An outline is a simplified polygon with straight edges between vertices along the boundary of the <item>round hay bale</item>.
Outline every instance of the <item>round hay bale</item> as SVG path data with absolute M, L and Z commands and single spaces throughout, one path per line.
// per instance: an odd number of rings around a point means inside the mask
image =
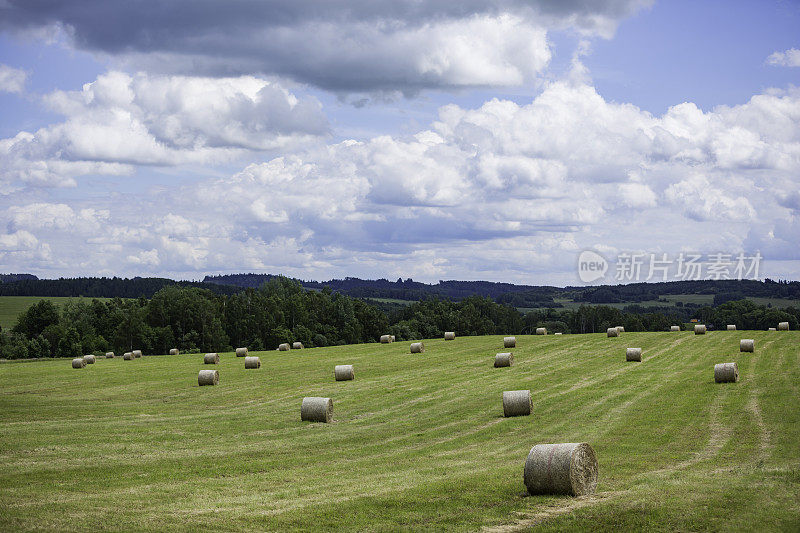
M 635 361 L 642 362 L 642 348 L 626 348 L 626 361 Z
M 618 337 L 619 335 L 619 331 L 614 327 L 607 329 L 607 337 Z
M 336 365 L 334 371 L 336 381 L 345 381 L 354 379 L 354 372 L 353 365 Z
M 503 391 L 503 408 L 505 417 L 522 416 L 530 415 L 531 413 L 532 402 L 530 390 L 519 390 L 515 391 Z
M 106 358 L 109 359 L 115 358 L 115 355 L 113 351 L 111 352 L 106 352 L 105 355 Z
M 556 333 L 553 334 L 555 335 L 561 335 L 564 333 L 560 332 L 556 332 Z
M 737 362 L 731 362 L 729 363 L 724 363 L 716 364 L 714 368 L 714 378 L 716 383 L 737 382 L 739 376 Z
M 780 322 L 777 329 L 781 331 L 789 331 L 789 323 L 788 321 L 786 322 Z
M 92 354 L 88 354 L 83 356 L 83 358 L 86 364 L 93 364 L 97 361 L 96 360 L 95 356 Z
M 217 385 L 219 382 L 219 374 L 218 370 L 200 370 L 198 377 L 198 386 L 213 385 Z
M 424 344 L 423 342 L 418 342 L 414 343 L 411 343 L 410 348 L 411 353 L 422 353 L 425 351 Z
M 132 352 L 127 352 L 123 354 L 123 359 L 127 361 L 127 360 L 131 360 L 135 359 L 135 358 Z
M 514 337 L 504 337 L 503 341 L 504 347 L 505 348 L 514 348 L 516 345 L 516 338 Z
M 321 422 L 326 423 L 330 422 L 332 418 L 333 406 L 332 398 L 314 397 L 305 397 L 302 402 L 301 409 L 301 421 Z
M 681 331 L 681 330 L 680 326 L 674 325 L 672 326 L 670 326 L 670 331 L 673 332 L 677 332 Z
M 620 333 L 624 332 L 625 330 L 623 326 L 616 326 L 617 331 Z
M 776 331 L 776 328 L 768 328 L 768 331 Z
M 83 368 L 85 368 L 86 364 L 86 361 L 82 358 L 74 358 L 72 361 L 72 368 L 78 369 Z
M 598 465 L 596 456 L 591 446 L 587 443 L 562 443 L 560 444 L 540 444 L 533 447 L 528 454 L 524 468 L 524 483 L 530 495 L 543 494 L 566 494 L 574 496 L 580 496 L 594 493 L 597 485 Z
M 754 339 L 741 339 L 740 342 L 740 352 L 748 352 L 753 353 L 754 351 Z
M 390 343 L 391 341 L 391 336 L 389 335 L 382 335 L 380 338 L 380 343 Z
M 294 342 L 292 345 L 292 349 L 303 349 L 304 347 L 304 346 L 301 341 L 300 343 L 298 340 L 298 342 Z
M 455 332 L 445 332 L 444 335 L 444 340 L 448 341 L 449 340 L 455 340 Z
M 726 330 L 729 331 L 735 331 L 736 329 L 736 325 L 732 324 L 728 324 L 726 327 Z
M 512 366 L 513 362 L 513 353 L 497 353 L 495 357 L 494 363 L 494 367 L 497 368 L 504 367 L 508 367 Z
M 261 365 L 260 358 L 255 356 L 249 356 L 245 358 L 245 369 L 260 369 Z
M 541 328 L 537 328 L 535 332 L 536 335 L 546 335 L 547 333 L 547 331 L 545 327 L 539 327 Z
M 169 350 L 169 355 L 179 355 L 180 352 L 179 351 L 177 348 L 174 348 Z
M 220 360 L 218 353 L 206 353 L 204 356 L 204 364 L 219 364 Z
M 390 342 L 395 342 L 396 338 L 395 340 L 395 335 L 390 335 Z
M 140 350 L 133 350 L 133 356 L 136 358 L 141 358 L 142 356 L 142 351 Z
M 706 333 L 706 325 L 696 324 L 694 327 L 694 331 L 695 335 L 702 335 Z
M 278 350 L 281 351 L 288 351 L 291 349 L 289 344 L 287 343 L 283 343 L 278 346 Z
M 238 347 L 240 348 L 236 348 L 235 353 L 236 357 L 246 357 L 248 354 L 248 348 L 244 347 Z

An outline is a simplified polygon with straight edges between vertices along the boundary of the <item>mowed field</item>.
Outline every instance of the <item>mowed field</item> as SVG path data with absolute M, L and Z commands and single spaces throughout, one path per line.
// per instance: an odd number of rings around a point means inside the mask
M 132 361 L 100 359 L 83 370 L 72 369 L 69 360 L 0 363 L 0 530 L 180 530 L 473 530 L 510 531 L 535 526 L 543 531 L 644 529 L 649 530 L 797 531 L 800 527 L 800 332 L 715 331 L 699 337 L 690 332 L 624 333 L 617 339 L 603 335 L 519 336 L 512 368 L 493 369 L 494 354 L 503 351 L 501 336 L 426 340 L 426 353 L 411 355 L 408 342 L 259 353 L 263 368 L 245 371 L 243 358 L 221 353 L 219 386 L 197 387 L 202 355 L 146 357 Z M 598 492 L 590 497 L 527 496 L 522 480 L 524 460 L 533 444 L 588 441 L 600 460 Z M 333 424 L 301 423 L 300 407 L 303 396 L 330 396 L 335 400 Z M 533 415 L 503 419 L 502 391 L 531 389 Z M 731 361 L 739 362 L 739 383 L 714 384 L 713 364 Z M 355 381 L 334 382 L 335 364 L 354 364 Z M 643 347 L 643 362 L 625 362 L 625 347 Z M 740 338 L 755 338 L 755 354 L 739 354 Z

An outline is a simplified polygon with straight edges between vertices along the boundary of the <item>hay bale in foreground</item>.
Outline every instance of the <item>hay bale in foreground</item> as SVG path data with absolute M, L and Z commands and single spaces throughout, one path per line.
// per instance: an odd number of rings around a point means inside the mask
M 739 377 L 737 362 L 732 362 L 730 363 L 724 363 L 716 364 L 714 368 L 714 378 L 716 383 L 737 382 Z
M 626 348 L 626 361 L 635 361 L 642 362 L 642 348 Z
M 74 358 L 72 361 L 72 368 L 79 369 L 85 368 L 86 364 L 86 361 L 82 358 Z
M 247 347 L 238 347 L 240 348 L 236 348 L 235 353 L 236 357 L 245 357 L 247 356 L 249 352 Z
M 133 350 L 132 355 L 133 353 L 134 358 L 141 358 L 142 356 L 142 351 L 140 350 Z
M 206 353 L 204 356 L 204 364 L 219 364 L 220 360 L 218 353 Z
M 748 352 L 753 353 L 754 351 L 754 339 L 741 339 L 740 342 L 740 352 Z
M 179 355 L 179 349 L 175 348 L 173 348 L 169 350 L 169 355 Z
M 444 335 L 444 340 L 455 340 L 455 332 L 445 332 Z
M 334 371 L 336 381 L 345 381 L 354 379 L 354 372 L 353 365 L 336 365 Z
M 705 334 L 707 330 L 705 325 L 697 324 L 694 327 L 694 331 L 695 335 L 701 335 Z
M 547 331 L 545 327 L 539 327 L 541 328 L 537 328 L 535 332 L 536 335 L 546 335 L 547 333 Z
M 292 349 L 303 349 L 304 347 L 303 343 L 298 341 L 292 344 Z
M 514 337 L 504 337 L 503 341 L 504 345 L 504 348 L 514 348 L 516 345 L 516 338 Z
M 670 326 L 670 331 L 673 332 L 677 332 L 681 331 L 681 330 L 680 326 L 674 325 L 672 326 Z
M 219 382 L 219 374 L 218 370 L 200 370 L 198 377 L 198 386 L 213 385 L 217 385 Z
M 780 322 L 777 329 L 781 331 L 789 331 L 789 323 L 788 321 L 786 322 Z
M 410 348 L 411 353 L 422 353 L 425 351 L 424 344 L 423 342 L 418 342 L 414 343 L 411 343 Z
M 380 343 L 390 343 L 392 342 L 391 337 L 390 335 L 382 335 L 380 338 Z
M 115 355 L 113 351 L 111 352 L 106 352 L 105 355 L 106 358 L 109 359 L 115 358 Z
M 95 364 L 96 360 L 96 357 L 92 354 L 88 354 L 83 356 L 83 358 L 86 364 Z
M 726 327 L 726 330 L 729 331 L 735 331 L 736 329 L 736 325 L 732 324 L 728 324 Z
M 512 366 L 513 362 L 513 353 L 497 353 L 495 357 L 494 364 L 494 368 L 508 367 Z
M 287 343 L 283 343 L 278 346 L 278 351 L 288 351 L 291 349 L 289 344 Z
M 618 337 L 619 335 L 619 331 L 614 327 L 607 329 L 607 337 L 611 338 L 614 337 Z
M 505 417 L 522 416 L 530 415 L 531 413 L 532 402 L 530 390 L 519 390 L 515 391 L 503 391 L 503 408 Z
M 255 356 L 249 356 L 245 358 L 245 369 L 259 369 L 261 366 L 261 362 L 259 357 Z
M 333 406 L 332 398 L 316 397 L 305 397 L 302 402 L 301 409 L 301 421 L 321 422 L 326 423 L 330 422 L 332 418 Z
M 574 496 L 580 496 L 594 493 L 597 485 L 598 465 L 596 456 L 591 446 L 587 443 L 563 443 L 559 444 L 540 444 L 533 447 L 530 451 L 525 462 L 524 471 L 524 483 L 530 495 L 543 494 L 566 494 Z

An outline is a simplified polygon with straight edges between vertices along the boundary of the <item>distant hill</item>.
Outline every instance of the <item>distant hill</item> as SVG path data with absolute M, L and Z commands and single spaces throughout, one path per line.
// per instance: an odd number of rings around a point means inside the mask
M 188 286 L 203 288 L 218 294 L 233 294 L 242 290 L 242 288 L 210 283 L 181 281 L 164 278 L 143 278 L 139 277 L 129 278 L 84 277 L 78 278 L 39 279 L 34 276 L 22 275 L 27 277 L 13 281 L 0 283 L 0 296 L 78 297 L 109 298 L 117 297 L 126 298 L 149 298 L 163 287 L 171 285 Z
M 23 280 L 34 280 L 38 279 L 35 275 L 22 273 L 18 274 L 11 273 L 9 274 L 0 274 L 0 283 L 9 283 L 18 281 Z

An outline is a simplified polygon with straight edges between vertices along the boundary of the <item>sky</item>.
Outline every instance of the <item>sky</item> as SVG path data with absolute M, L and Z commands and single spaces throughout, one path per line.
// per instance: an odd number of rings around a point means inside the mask
M 261 272 L 318 280 L 344 277 L 483 280 L 530 284 L 574 285 L 589 282 L 579 273 L 581 253 L 590 251 L 608 262 L 607 273 L 592 283 L 687 279 L 683 261 L 691 256 L 704 265 L 701 276 L 734 277 L 736 258 L 759 262 L 745 277 L 800 280 L 800 5 L 799 1 L 499 0 L 490 1 L 332 0 L 325 2 L 176 0 L 171 2 L 0 0 L 0 272 L 26 272 L 49 278 L 64 276 L 157 276 L 196 280 L 210 274 Z M 669 270 L 653 270 L 656 259 Z

